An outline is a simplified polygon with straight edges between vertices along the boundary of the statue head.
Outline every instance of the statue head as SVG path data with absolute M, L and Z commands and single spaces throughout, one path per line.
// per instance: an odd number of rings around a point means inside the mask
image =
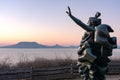
M 106 24 L 102 24 L 100 25 L 97 27 L 96 26 L 95 33 L 95 40 L 94 38 L 95 43 L 96 43 L 100 44 L 109 48 L 109 47 L 113 48 L 117 48 L 117 38 L 115 37 L 111 37 L 109 33 L 112 32 L 113 32 L 115 31 L 111 28 L 112 27 Z
M 98 12 L 95 14 L 95 17 L 90 17 L 88 22 L 89 26 L 95 26 L 93 27 L 100 25 L 101 23 L 101 19 L 99 18 L 101 14 L 102 13 Z

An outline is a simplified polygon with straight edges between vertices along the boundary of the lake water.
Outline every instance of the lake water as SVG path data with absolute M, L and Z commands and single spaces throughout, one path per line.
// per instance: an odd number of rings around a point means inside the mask
M 77 59 L 77 49 L 75 48 L 44 48 L 40 49 L 42 48 L 36 49 L 23 49 L 17 48 L 19 49 L 13 48 L 15 49 L 9 48 L 0 48 L 0 62 L 5 60 L 7 59 L 12 62 L 17 62 L 22 59 L 34 60 L 34 59 L 39 57 L 40 58 L 52 59 L 59 58 L 65 58 L 69 57 L 73 59 Z M 120 49 L 114 49 L 113 52 L 113 56 L 109 58 L 116 59 L 120 59 Z

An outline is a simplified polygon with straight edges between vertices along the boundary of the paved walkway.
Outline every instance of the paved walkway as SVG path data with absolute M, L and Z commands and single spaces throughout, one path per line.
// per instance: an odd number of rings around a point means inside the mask
M 106 80 L 120 80 L 120 75 L 110 75 L 112 76 L 108 75 L 110 76 L 105 76 L 107 77 Z
M 108 75 L 110 76 L 106 76 L 106 80 L 120 80 L 120 75 Z M 75 80 L 81 80 L 79 79 L 74 79 Z M 72 79 L 72 80 L 73 80 L 73 79 Z

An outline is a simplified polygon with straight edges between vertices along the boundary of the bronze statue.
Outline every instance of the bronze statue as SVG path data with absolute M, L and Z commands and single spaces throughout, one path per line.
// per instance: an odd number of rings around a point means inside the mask
M 99 18 L 101 14 L 100 12 L 97 12 L 94 17 L 90 17 L 88 23 L 88 25 L 84 24 L 83 22 L 72 15 L 71 10 L 68 6 L 68 11 L 66 11 L 66 12 L 73 21 L 85 30 L 86 30 L 86 31 L 83 37 L 82 36 L 82 41 L 81 41 L 79 50 L 78 51 L 78 63 L 80 76 L 82 80 L 105 80 L 105 74 L 107 73 L 108 69 L 108 64 L 111 60 L 110 61 L 109 56 L 112 56 L 112 49 L 117 47 L 116 41 L 116 37 L 110 37 L 109 33 L 112 32 L 114 32 L 112 28 L 109 25 L 105 24 L 101 24 L 101 19 Z

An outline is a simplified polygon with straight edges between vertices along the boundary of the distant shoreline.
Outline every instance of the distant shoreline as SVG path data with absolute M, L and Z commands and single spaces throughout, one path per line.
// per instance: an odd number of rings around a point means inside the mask
M 37 43 L 38 42 L 18 42 L 17 44 L 5 46 L 1 46 L 0 48 L 78 48 L 80 46 L 64 46 L 56 44 L 57 45 L 49 46 L 45 45 Z

